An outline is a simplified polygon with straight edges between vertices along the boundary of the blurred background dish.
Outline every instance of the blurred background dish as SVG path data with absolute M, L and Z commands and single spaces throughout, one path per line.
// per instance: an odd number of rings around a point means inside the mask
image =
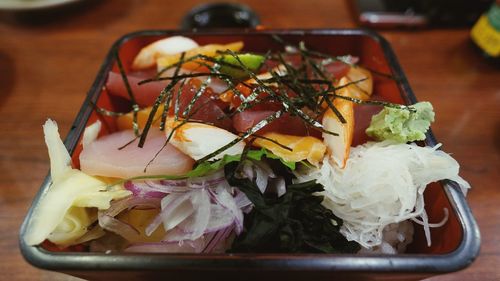
M 82 0 L 2 0 L 0 3 L 0 10 L 17 11 L 27 11 L 32 10 L 52 8 L 77 2 L 79 2 Z
M 203 4 L 195 7 L 186 14 L 183 18 L 181 24 L 181 29 L 210 28 L 255 28 L 260 24 L 260 20 L 257 14 L 249 7 L 243 4 L 231 3 L 224 3 L 219 3 Z

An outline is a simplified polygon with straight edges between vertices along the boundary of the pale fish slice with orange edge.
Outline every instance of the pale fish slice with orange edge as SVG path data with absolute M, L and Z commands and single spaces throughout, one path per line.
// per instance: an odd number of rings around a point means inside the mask
M 177 127 L 174 132 L 170 141 L 171 144 L 181 151 L 195 160 L 199 160 L 209 155 L 238 138 L 238 136 L 224 129 L 211 125 L 200 123 L 188 122 L 178 127 L 181 124 L 181 121 L 168 120 L 166 126 L 166 135 L 168 136 L 173 129 Z M 245 146 L 244 142 L 240 141 L 219 154 L 209 159 L 210 160 L 220 159 L 225 155 L 237 155 L 242 153 Z
M 336 109 L 340 112 L 346 123 L 342 123 L 336 114 L 329 108 L 325 113 L 322 120 L 323 129 L 339 134 L 337 136 L 325 133 L 323 133 L 323 139 L 330 156 L 339 167 L 344 168 L 350 152 L 350 148 L 352 143 L 354 130 L 354 106 L 353 102 L 341 98 L 337 98 L 332 102 Z
M 133 128 L 133 112 L 129 112 L 129 113 L 116 117 L 116 124 L 119 130 L 125 130 Z M 140 129 L 144 128 L 145 125 L 148 119 L 152 109 L 152 107 L 148 107 L 139 110 L 137 114 L 137 124 Z M 153 119 L 152 125 L 156 127 L 160 125 L 161 116 L 163 111 L 164 106 L 162 103 L 158 108 Z
M 326 147 L 320 139 L 310 136 L 297 136 L 272 132 L 261 135 L 265 138 L 256 138 L 253 145 L 267 149 L 287 162 L 297 162 L 305 160 L 318 167 L 320 161 L 323 159 L 326 152 Z M 285 146 L 292 150 L 285 149 L 282 145 Z
M 174 36 L 156 41 L 142 48 L 139 53 L 134 59 L 132 66 L 133 69 L 144 69 L 152 67 L 156 64 L 156 61 L 158 57 L 178 54 L 190 50 L 199 46 L 195 41 L 189 38 L 181 36 Z
M 229 50 L 236 52 L 240 51 L 245 44 L 241 41 L 231 43 L 227 44 L 210 44 L 191 49 L 185 52 L 184 58 L 187 59 L 193 57 L 197 55 L 204 55 L 210 57 L 215 57 L 217 53 Z M 157 68 L 159 72 L 166 68 L 171 66 L 179 62 L 182 54 L 178 52 L 178 54 L 169 55 L 158 57 L 156 61 L 157 64 Z M 183 69 L 192 70 L 196 70 L 203 66 L 200 63 L 204 60 L 200 60 L 192 61 L 184 63 L 182 66 Z
M 369 100 L 373 92 L 373 79 L 372 75 L 370 71 L 362 67 L 358 66 L 351 66 L 346 76 L 342 77 L 337 86 L 338 87 L 349 85 L 340 89 L 338 94 L 362 100 Z

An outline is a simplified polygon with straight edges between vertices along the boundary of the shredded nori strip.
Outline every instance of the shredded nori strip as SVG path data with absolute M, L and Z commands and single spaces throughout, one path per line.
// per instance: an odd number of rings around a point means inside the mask
M 136 101 L 128 80 L 127 76 L 120 58 L 118 49 L 116 49 L 114 53 L 115 53 L 115 57 L 120 73 L 121 76 L 126 88 L 127 92 L 132 103 L 133 115 L 133 122 L 132 122 L 134 134 L 137 136 L 140 134 L 137 121 L 137 115 L 139 110 L 139 106 Z
M 166 95 L 171 96 L 172 94 L 172 90 L 175 86 L 178 81 L 178 79 L 174 79 L 161 91 L 154 104 L 153 105 L 150 113 L 144 127 L 143 132 L 141 135 L 138 146 L 142 148 L 144 145 L 145 140 L 149 130 L 152 125 L 154 117 L 158 108 L 162 102 Z M 174 76 L 177 76 L 180 70 L 180 68 L 181 64 L 178 64 L 175 70 Z M 184 59 L 185 53 L 184 51 L 181 55 L 180 59 L 181 63 Z M 168 96 L 167 99 L 171 99 Z M 146 166 L 145 170 L 148 167 Z

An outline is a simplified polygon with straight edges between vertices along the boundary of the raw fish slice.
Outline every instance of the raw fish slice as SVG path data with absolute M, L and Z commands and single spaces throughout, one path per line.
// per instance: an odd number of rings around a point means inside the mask
M 228 118 L 215 99 L 217 95 L 207 89 L 196 101 L 193 106 L 191 112 L 194 113 L 190 118 L 190 119 L 204 122 L 230 131 L 232 127 L 232 122 L 230 118 Z M 179 99 L 179 112 L 181 117 L 187 117 L 182 114 L 192 101 L 201 86 L 202 82 L 197 79 L 192 79 L 186 83 L 182 89 L 182 92 Z M 174 93 L 172 101 L 177 99 L 177 89 Z M 170 106 L 170 113 L 174 115 L 174 106 Z
M 258 131 L 257 134 L 261 135 L 270 132 L 276 132 L 284 134 L 288 134 L 298 136 L 302 136 L 309 135 L 318 136 L 320 135 L 318 131 L 312 128 L 307 128 L 307 127 L 300 117 L 292 116 L 286 112 L 283 116 L 275 120 Z M 267 110 L 259 111 L 248 110 L 236 114 L 232 119 L 234 128 L 239 132 L 245 132 L 275 112 Z
M 163 81 L 157 81 L 144 84 L 138 86 L 138 83 L 147 77 L 139 77 L 140 74 L 136 75 L 132 73 L 127 75 L 128 81 L 137 103 L 142 107 L 149 106 L 153 104 L 160 93 L 169 82 Z M 118 96 L 122 97 L 126 99 L 130 99 L 130 98 L 123 80 L 120 73 L 116 73 L 111 71 L 108 74 L 108 78 L 106 83 L 106 87 L 111 95 Z M 146 78 L 153 77 L 151 76 Z
M 151 130 L 143 148 L 137 147 L 138 139 L 121 150 L 118 149 L 135 138 L 132 129 L 111 134 L 103 137 L 89 144 L 85 147 L 80 155 L 81 170 L 89 175 L 93 175 L 122 178 L 129 178 L 138 176 L 155 175 L 181 175 L 191 170 L 194 163 L 193 159 L 179 151 L 173 146 L 169 144 L 163 148 L 154 161 L 148 166 L 149 161 L 153 159 L 155 154 L 161 149 L 165 142 L 165 136 L 158 130 Z

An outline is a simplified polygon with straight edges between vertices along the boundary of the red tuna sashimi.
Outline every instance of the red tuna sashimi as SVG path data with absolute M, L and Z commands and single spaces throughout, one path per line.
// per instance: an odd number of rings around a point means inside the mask
M 343 62 L 339 60 L 333 60 L 333 61 L 323 66 L 324 72 L 337 80 L 346 75 L 350 68 L 350 65 Z M 284 60 L 289 64 L 295 68 L 300 68 L 303 63 L 302 57 L 298 54 L 292 54 L 284 57 Z M 264 66 L 263 71 L 269 71 L 281 64 L 278 60 L 267 60 Z M 349 60 L 353 65 L 358 62 L 360 58 L 351 56 Z M 316 63 L 320 62 L 320 59 L 315 59 Z M 309 66 L 309 75 L 312 71 Z
M 210 90 L 206 90 L 195 102 L 191 111 L 194 115 L 190 116 L 189 119 L 200 121 L 228 130 L 232 129 L 232 121 L 226 115 L 219 105 L 215 97 L 216 94 Z M 198 79 L 192 79 L 184 85 L 179 101 L 179 112 L 182 113 L 192 100 L 200 87 L 201 83 Z M 172 105 L 170 109 L 170 114 L 174 114 L 174 108 Z M 176 91 L 172 99 L 175 101 L 177 95 Z M 188 117 L 182 115 L 180 117 Z
M 306 125 L 300 117 L 292 116 L 286 112 L 283 116 L 275 120 L 260 130 L 255 134 L 260 135 L 267 132 L 274 132 L 293 135 L 302 136 L 308 135 L 317 136 L 321 135 L 318 131 Z M 275 112 L 273 111 L 264 110 L 262 111 L 246 111 L 236 114 L 233 118 L 233 127 L 239 132 L 245 132 L 252 127 Z
M 143 148 L 138 148 L 138 139 L 121 150 L 119 148 L 135 138 L 134 134 L 132 130 L 127 130 L 114 133 L 100 138 L 86 146 L 84 148 L 80 155 L 80 167 L 83 172 L 91 175 L 124 178 L 129 178 L 138 176 L 155 175 L 181 175 L 186 173 L 192 169 L 194 163 L 193 159 L 179 151 L 173 146 L 169 144 L 162 149 L 165 142 L 165 135 L 158 130 L 151 130 Z M 154 156 L 160 149 L 161 151 L 153 162 L 144 170 L 147 165 Z
M 151 82 L 140 85 L 138 83 L 147 78 L 142 75 L 138 73 L 139 74 L 128 74 L 127 77 L 129 83 L 133 94 L 135 99 L 139 106 L 143 107 L 147 106 L 151 106 L 164 88 L 167 85 L 168 81 L 159 81 Z M 106 87 L 111 95 L 119 96 L 128 99 L 130 99 L 129 95 L 126 88 L 125 84 L 120 74 L 110 71 L 107 78 Z
M 333 77 L 338 80 L 343 77 L 349 72 L 350 66 L 347 64 L 343 62 L 339 61 L 334 61 L 324 66 L 325 71 Z
M 231 119 L 227 118 L 220 106 L 225 104 L 212 97 L 216 95 L 209 87 L 198 99 L 191 110 L 194 114 L 190 119 L 207 122 L 214 125 L 228 130 L 232 128 Z M 151 76 L 147 76 L 142 73 L 132 73 L 127 76 L 128 80 L 137 103 L 142 107 L 150 106 L 154 104 L 155 100 L 169 81 L 162 81 L 146 83 L 139 86 L 139 82 Z M 179 109 L 182 117 L 187 117 L 181 114 L 192 100 L 201 85 L 200 81 L 196 79 L 192 79 L 185 83 L 179 101 Z M 110 72 L 107 81 L 106 86 L 110 94 L 128 99 L 130 99 L 120 74 L 112 72 Z M 176 95 L 180 84 L 177 84 L 173 91 L 173 96 L 172 101 L 176 101 Z M 174 114 L 174 109 L 172 105 L 170 114 Z

